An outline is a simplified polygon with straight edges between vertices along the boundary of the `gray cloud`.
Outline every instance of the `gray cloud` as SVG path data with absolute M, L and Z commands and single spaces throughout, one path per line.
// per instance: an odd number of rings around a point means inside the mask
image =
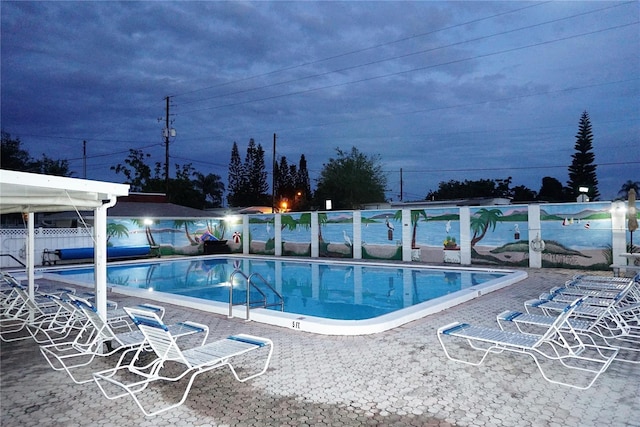
M 513 183 L 538 190 L 543 176 L 553 176 L 565 183 L 581 112 L 587 110 L 591 116 L 600 189 L 603 197 L 613 197 L 626 179 L 638 180 L 639 151 L 626 152 L 625 147 L 639 146 L 640 110 L 638 3 L 568 2 L 534 3 L 510 2 L 3 2 L 1 13 L 1 109 L 3 129 L 20 138 L 32 154 L 68 158 L 76 173 L 82 170 L 82 140 L 88 140 L 88 178 L 121 181 L 108 168 L 123 161 L 130 148 L 142 148 L 158 162 L 165 158 L 161 132 L 165 97 L 171 95 L 172 124 L 179 134 L 171 143 L 172 163 L 191 163 L 201 171 L 226 176 L 232 142 L 237 141 L 243 151 L 250 137 L 262 144 L 270 160 L 273 133 L 278 133 L 277 157 L 285 155 L 292 164 L 305 153 L 313 179 L 338 146 L 344 150 L 353 146 L 370 155 L 379 154 L 389 175 L 390 197 L 398 198 L 401 167 L 406 200 L 422 198 L 442 180 L 513 177 Z

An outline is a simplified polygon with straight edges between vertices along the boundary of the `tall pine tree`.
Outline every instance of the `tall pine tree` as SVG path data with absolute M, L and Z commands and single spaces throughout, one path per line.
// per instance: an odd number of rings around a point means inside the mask
M 567 185 L 572 194 L 574 201 L 580 193 L 579 187 L 588 187 L 588 195 L 591 200 L 598 200 L 600 196 L 598 188 L 598 182 L 596 173 L 595 156 L 592 145 L 593 137 L 589 114 L 584 110 L 579 123 L 579 129 L 576 135 L 575 152 L 572 156 L 572 164 L 568 167 L 569 175 L 569 179 Z
M 246 188 L 246 175 L 242 163 L 237 144 L 234 140 L 232 149 L 228 175 L 228 190 L 227 201 L 229 206 L 242 206 L 243 193 Z
M 295 186 L 299 194 L 297 200 L 297 208 L 301 210 L 308 208 L 311 200 L 311 188 L 309 176 L 306 159 L 303 153 L 300 158 L 297 174 L 295 178 Z

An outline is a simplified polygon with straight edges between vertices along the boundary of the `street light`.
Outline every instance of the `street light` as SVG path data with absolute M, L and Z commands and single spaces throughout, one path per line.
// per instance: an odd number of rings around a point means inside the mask
M 589 202 L 589 198 L 587 195 L 589 188 L 587 187 L 582 186 L 578 188 L 578 190 L 580 194 L 577 198 L 577 202 Z

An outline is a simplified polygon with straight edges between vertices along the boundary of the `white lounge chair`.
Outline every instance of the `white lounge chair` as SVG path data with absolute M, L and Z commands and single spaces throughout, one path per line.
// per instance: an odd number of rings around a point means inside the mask
M 477 366 L 483 363 L 489 353 L 513 352 L 527 355 L 533 358 L 543 377 L 549 382 L 580 389 L 586 389 L 592 386 L 595 381 L 607 368 L 617 355 L 618 349 L 610 347 L 586 344 L 575 331 L 568 321 L 573 311 L 583 303 L 582 297 L 568 305 L 556 318 L 543 334 L 539 335 L 507 331 L 496 328 L 483 327 L 457 322 L 442 327 L 438 329 L 437 335 L 445 354 L 449 359 L 463 363 Z M 443 341 L 450 337 L 466 340 L 471 349 L 480 351 L 482 355 L 479 361 L 474 361 L 453 357 Z M 566 369 L 562 369 L 563 380 L 550 377 L 552 369 L 546 369 L 547 361 L 557 361 Z M 574 375 L 571 371 L 578 371 L 580 375 Z
M 4 313 L 3 317 L 0 321 L 0 340 L 7 342 L 30 338 L 30 334 L 26 333 L 28 325 L 32 325 L 47 328 L 54 328 L 67 322 L 69 318 L 73 313 L 56 304 L 49 298 L 44 298 L 45 302 L 32 300 L 21 286 L 14 286 L 15 300 L 8 312 Z
M 72 342 L 55 343 L 39 347 L 41 352 L 51 367 L 58 371 L 66 371 L 74 382 L 80 384 L 92 381 L 92 377 L 79 379 L 74 375 L 75 369 L 89 365 L 97 357 L 104 357 L 112 355 L 118 352 L 124 351 L 118 364 L 124 360 L 129 350 L 142 350 L 145 343 L 145 335 L 138 330 L 122 333 L 115 333 L 109 323 L 102 320 L 95 308 L 89 301 L 75 297 L 74 302 L 85 315 L 88 321 Z M 167 327 L 177 338 L 197 333 L 203 333 L 203 342 L 207 339 L 209 331 L 208 326 L 193 322 L 185 321 Z M 155 316 L 155 312 L 148 312 Z M 107 351 L 102 348 L 106 345 Z
M 219 368 L 228 366 L 236 379 L 242 383 L 266 372 L 273 352 L 273 342 L 268 339 L 245 334 L 239 334 L 196 347 L 184 350 L 179 347 L 171 331 L 155 314 L 135 309 L 125 308 L 130 314 L 135 323 L 145 336 L 150 347 L 155 353 L 156 359 L 145 366 L 139 367 L 132 363 L 120 366 L 94 374 L 94 380 L 108 399 L 116 399 L 127 395 L 131 396 L 146 416 L 153 416 L 179 406 L 184 403 L 196 377 L 200 374 Z M 150 409 L 141 398 L 141 394 L 150 384 L 160 381 L 177 381 L 188 376 L 188 383 L 182 397 L 178 402 L 157 408 L 157 404 Z M 249 352 L 268 347 L 268 352 L 261 370 L 257 372 L 243 377 L 239 376 L 232 363 L 234 359 Z M 177 374 L 167 373 L 167 362 L 175 362 L 181 371 Z M 137 360 L 137 354 L 133 360 Z
M 574 316 L 591 320 L 606 319 L 614 324 L 611 326 L 615 329 L 626 330 L 632 325 L 640 326 L 640 304 L 633 295 L 636 283 L 627 286 L 616 294 L 615 298 L 605 298 L 594 296 L 585 295 L 583 305 L 575 310 Z M 553 294 L 542 294 L 539 299 L 528 300 L 524 302 L 525 311 L 530 314 L 536 309 L 540 310 L 545 315 L 555 315 L 564 309 L 570 297 L 575 298 L 576 296 L 565 295 L 558 293 Z
M 640 327 L 630 326 L 621 327 L 619 322 L 615 322 L 607 318 L 607 312 L 603 310 L 600 317 L 596 319 L 573 317 L 568 318 L 568 324 L 592 344 L 596 344 L 596 337 L 607 346 L 613 347 L 619 350 L 616 360 L 621 362 L 640 363 Z M 513 324 L 519 332 L 530 333 L 546 329 L 555 321 L 556 317 L 542 314 L 532 314 L 511 310 L 507 310 L 497 315 L 497 321 L 501 329 L 505 330 L 504 325 Z

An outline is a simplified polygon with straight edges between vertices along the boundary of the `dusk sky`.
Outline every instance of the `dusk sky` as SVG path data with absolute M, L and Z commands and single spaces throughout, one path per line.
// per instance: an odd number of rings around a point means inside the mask
M 86 178 L 116 182 L 126 179 L 109 168 L 123 162 L 133 148 L 153 155 L 149 163 L 164 162 L 165 97 L 170 96 L 170 118 L 177 135 L 170 140 L 170 164 L 190 164 L 200 172 L 219 174 L 226 186 L 232 143 L 237 142 L 243 159 L 250 137 L 263 146 L 270 185 L 274 132 L 277 136 L 276 155 L 296 164 L 304 153 L 313 187 L 323 165 L 341 149 L 348 152 L 352 146 L 369 156 L 378 155 L 388 178 L 388 198 L 398 201 L 402 171 L 404 201 L 421 200 L 442 181 L 512 178 L 512 186 L 523 185 L 538 192 L 543 177 L 551 176 L 566 184 L 581 114 L 589 112 L 601 200 L 613 200 L 626 180 L 640 181 L 640 2 L 573 1 L 569 2 L 472 1 L 372 2 L 58 2 L 1 1 L 1 126 L 36 158 L 67 159 L 76 177 L 85 178 L 83 144 L 86 139 Z

